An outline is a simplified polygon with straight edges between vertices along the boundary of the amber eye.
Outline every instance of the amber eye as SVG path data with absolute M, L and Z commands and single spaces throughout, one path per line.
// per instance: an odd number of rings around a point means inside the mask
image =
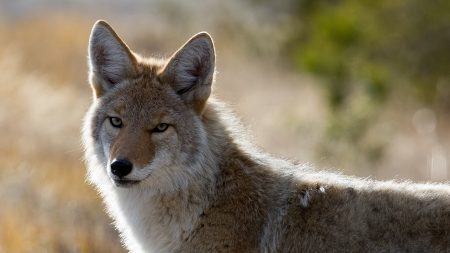
M 123 124 L 121 119 L 117 117 L 110 117 L 109 119 L 112 126 L 116 128 L 121 128 Z
M 167 130 L 169 126 L 170 125 L 165 123 L 161 123 L 157 125 L 153 130 L 153 132 L 163 132 Z

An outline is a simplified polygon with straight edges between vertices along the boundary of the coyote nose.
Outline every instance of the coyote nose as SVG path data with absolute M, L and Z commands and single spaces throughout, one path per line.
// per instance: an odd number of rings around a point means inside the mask
M 118 159 L 120 160 L 115 160 L 111 165 L 111 173 L 119 177 L 123 177 L 129 174 L 131 171 L 133 167 L 133 165 L 129 160 L 125 159 Z

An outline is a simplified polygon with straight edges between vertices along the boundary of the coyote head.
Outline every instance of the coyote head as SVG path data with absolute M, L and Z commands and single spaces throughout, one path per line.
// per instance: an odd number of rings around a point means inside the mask
M 88 179 L 97 185 L 99 180 L 107 180 L 109 184 L 119 187 L 137 187 L 143 185 L 163 191 L 177 189 L 186 184 L 187 179 L 203 172 L 197 170 L 206 156 L 206 134 L 201 121 L 202 112 L 211 91 L 215 68 L 215 54 L 212 39 L 207 33 L 200 33 L 194 36 L 167 60 L 145 59 L 131 51 L 107 23 L 99 20 L 92 29 L 89 44 L 89 79 L 94 95 L 94 101 L 86 117 L 84 129 L 84 139 L 86 150 L 86 157 L 89 163 Z

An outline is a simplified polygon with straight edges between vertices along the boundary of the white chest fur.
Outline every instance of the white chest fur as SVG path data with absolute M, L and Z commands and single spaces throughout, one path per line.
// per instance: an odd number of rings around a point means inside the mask
M 191 232 L 202 210 L 201 205 L 189 202 L 187 197 L 182 193 L 161 196 L 138 188 L 134 189 L 120 189 L 115 188 L 106 196 L 106 201 L 109 213 L 115 221 L 115 226 L 120 232 L 124 243 L 129 250 L 134 253 L 163 252 L 173 252 L 179 249 L 182 242 Z

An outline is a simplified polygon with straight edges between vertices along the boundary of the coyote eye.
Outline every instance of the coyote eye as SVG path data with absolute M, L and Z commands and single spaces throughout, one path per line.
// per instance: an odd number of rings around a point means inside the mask
M 109 119 L 112 126 L 116 128 L 121 128 L 123 124 L 121 119 L 117 117 L 110 117 Z
M 163 132 L 167 130 L 169 126 L 170 125 L 165 123 L 161 123 L 157 125 L 153 130 L 153 132 Z

